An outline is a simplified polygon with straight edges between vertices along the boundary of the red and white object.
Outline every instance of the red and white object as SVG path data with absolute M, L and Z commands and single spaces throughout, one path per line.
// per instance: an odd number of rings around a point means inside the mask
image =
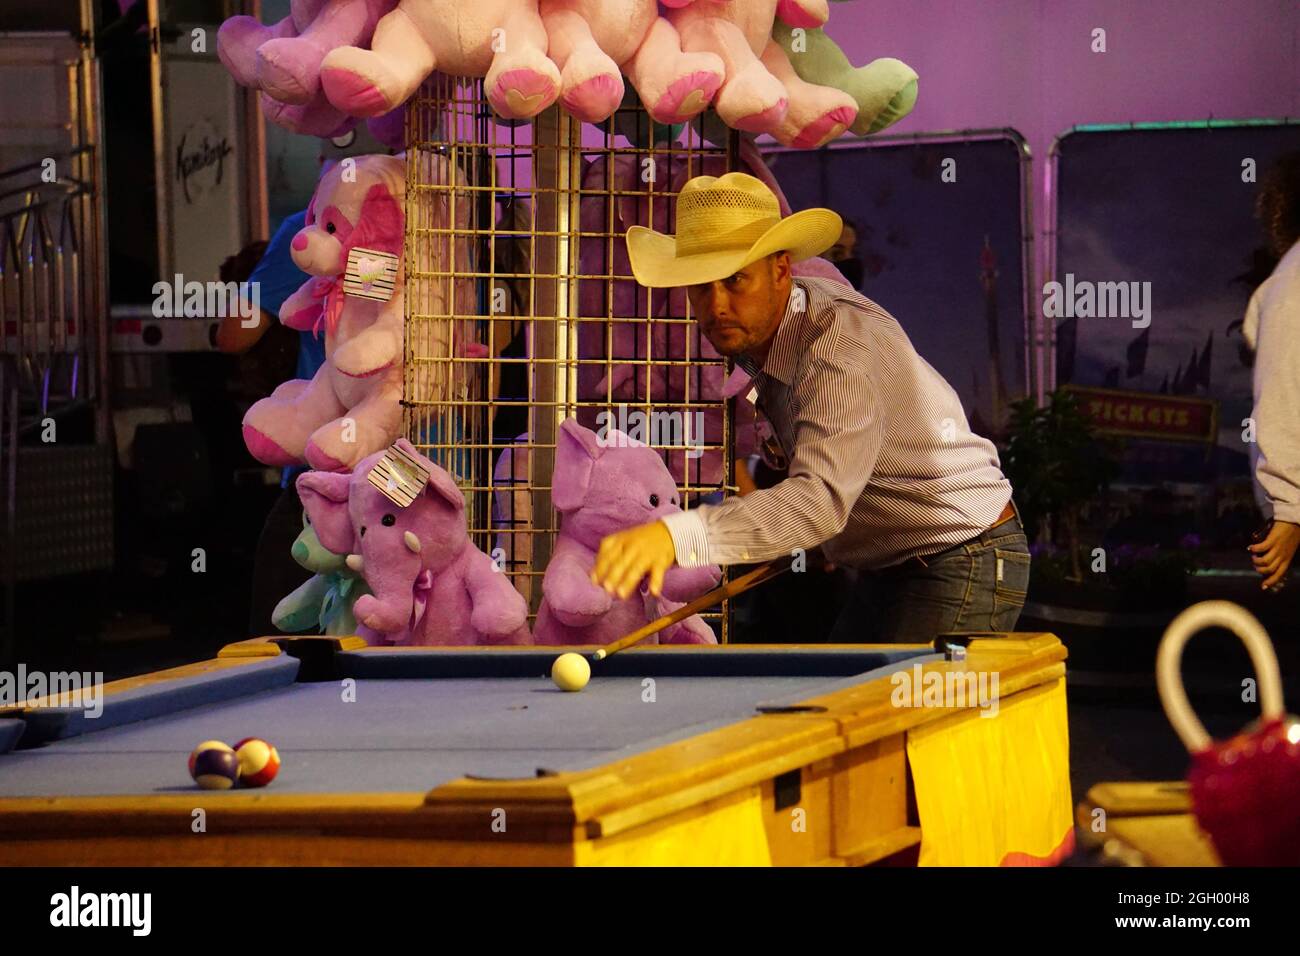
M 240 770 L 240 785 L 248 787 L 262 787 L 274 780 L 280 768 L 280 760 L 277 749 L 266 741 L 259 738 L 247 738 L 236 743 L 234 750 L 239 760 Z
M 1227 601 L 1207 601 L 1192 606 L 1173 619 L 1162 639 L 1157 658 L 1157 681 L 1166 716 L 1193 757 L 1189 777 L 1193 811 L 1201 828 L 1208 833 L 1223 864 L 1230 866 L 1300 866 L 1300 720 L 1285 712 L 1279 668 L 1272 642 L 1260 622 L 1244 608 Z M 1222 627 L 1235 633 L 1247 647 L 1258 679 L 1262 718 L 1226 742 L 1216 742 L 1210 737 L 1190 706 L 1180 674 L 1182 652 L 1189 638 L 1207 627 Z

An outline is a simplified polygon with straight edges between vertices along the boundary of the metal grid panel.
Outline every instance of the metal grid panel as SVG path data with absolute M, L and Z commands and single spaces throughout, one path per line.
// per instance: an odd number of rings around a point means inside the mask
M 36 580 L 60 575 L 112 568 L 114 556 L 112 448 L 106 444 L 63 447 L 47 446 L 19 448 L 15 538 L 2 538 L 0 551 L 14 566 L 5 568 L 19 581 Z
M 662 453 L 689 507 L 733 489 L 733 431 L 722 389 L 727 367 L 698 332 L 683 293 L 643 289 L 632 279 L 623 238 L 631 223 L 671 231 L 676 192 L 691 176 L 733 169 L 734 136 L 715 146 L 690 127 L 652 141 L 652 121 L 639 105 L 629 105 L 600 127 L 584 126 L 555 108 L 527 124 L 506 126 L 492 116 L 479 83 L 437 76 L 408 106 L 405 429 L 410 441 L 454 475 L 467 497 L 470 531 L 479 547 L 498 556 L 535 611 L 558 520 L 549 498 L 557 427 L 568 416 L 597 431 L 603 422 L 636 430 Z

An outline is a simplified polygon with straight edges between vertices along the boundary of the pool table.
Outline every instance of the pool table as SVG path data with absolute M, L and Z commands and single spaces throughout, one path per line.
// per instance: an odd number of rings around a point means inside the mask
M 689 865 L 931 863 L 1051 864 L 1070 854 L 1073 834 L 1066 737 L 1063 645 L 1051 634 L 947 635 L 923 645 L 653 647 L 629 649 L 593 666 L 591 684 L 578 694 L 558 691 L 546 676 L 559 650 L 538 648 L 369 648 L 356 638 L 266 638 L 231 644 L 212 660 L 104 685 L 99 717 L 45 699 L 0 714 L 16 744 L 0 757 L 0 864 L 140 865 L 144 864 Z M 201 790 L 189 779 L 185 758 L 200 741 L 260 736 L 277 745 L 284 763 L 278 778 L 265 789 Z M 948 697 L 920 693 L 946 685 Z

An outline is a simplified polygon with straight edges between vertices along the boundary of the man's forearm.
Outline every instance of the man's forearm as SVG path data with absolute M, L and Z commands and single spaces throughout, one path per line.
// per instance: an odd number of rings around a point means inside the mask
M 662 519 L 672 536 L 677 562 L 682 567 L 760 562 L 791 554 L 795 550 L 815 547 L 842 531 L 848 516 L 823 482 L 811 476 L 799 476 L 786 479 L 770 489 L 757 490 L 744 497 L 734 497 L 718 505 L 706 505 Z

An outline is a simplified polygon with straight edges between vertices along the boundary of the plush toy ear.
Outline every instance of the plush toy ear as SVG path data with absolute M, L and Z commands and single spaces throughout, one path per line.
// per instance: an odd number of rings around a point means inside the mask
M 397 448 L 424 466 L 429 473 L 429 481 L 425 488 L 424 493 L 441 499 L 457 510 L 464 510 L 465 501 L 462 493 L 449 473 L 424 456 L 406 438 L 399 438 L 395 444 Z
M 581 425 L 574 419 L 566 419 L 560 424 L 553 474 L 552 501 L 556 508 L 563 512 L 569 512 L 581 507 L 589 488 L 594 464 L 604 452 L 597 434 Z
M 371 186 L 363 203 L 358 222 L 348 240 L 345 253 L 355 247 L 376 250 L 400 256 L 404 248 L 404 216 L 402 208 L 383 184 L 376 184 Z
M 306 226 L 314 225 L 316 220 L 316 204 L 320 188 L 319 183 L 314 191 L 307 207 L 305 215 L 304 224 Z
M 318 471 L 308 471 L 298 476 L 295 487 L 305 510 L 305 514 L 321 544 L 328 550 L 337 554 L 348 554 L 354 551 L 355 537 L 348 509 L 348 494 L 350 475 Z

